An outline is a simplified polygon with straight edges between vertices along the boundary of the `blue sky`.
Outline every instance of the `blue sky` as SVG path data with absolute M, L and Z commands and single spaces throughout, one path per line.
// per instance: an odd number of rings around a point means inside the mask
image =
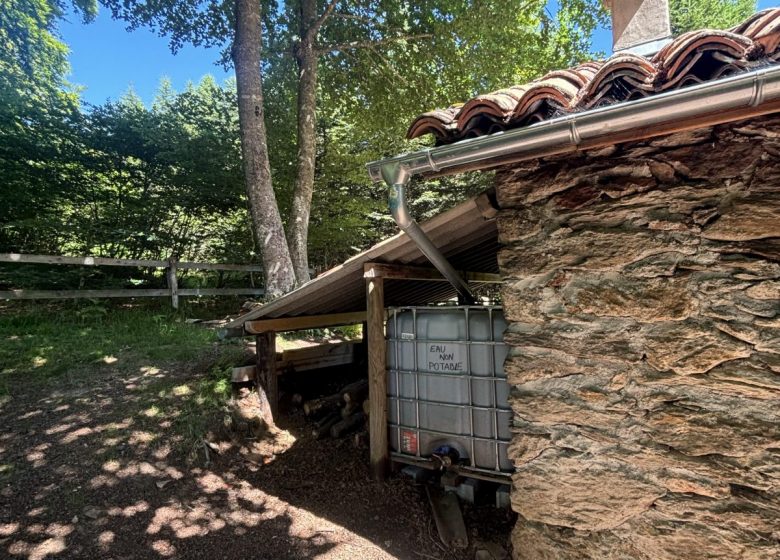
M 167 39 L 160 37 L 145 29 L 127 32 L 123 23 L 114 21 L 106 10 L 101 10 L 96 20 L 91 24 L 83 25 L 74 17 L 60 25 L 61 37 L 70 48 L 71 82 L 83 87 L 82 97 L 87 103 L 100 104 L 109 98 L 116 99 L 131 87 L 145 103 L 150 103 L 163 76 L 169 78 L 177 91 L 183 89 L 188 81 L 199 81 L 205 74 L 212 74 L 220 83 L 233 74 L 215 63 L 220 57 L 218 50 L 186 46 L 175 55 L 170 52 Z M 594 36 L 594 49 L 610 52 L 612 33 L 607 29 L 599 29 Z M 759 0 L 759 8 L 765 8 L 776 4 L 770 0 Z
M 175 56 L 171 53 L 167 40 L 145 29 L 128 32 L 124 23 L 113 20 L 107 10 L 101 8 L 96 20 L 89 24 L 82 24 L 76 16 L 60 24 L 60 36 L 71 50 L 69 58 L 71 69 L 69 81 L 82 87 L 82 99 L 89 103 L 98 104 L 105 102 L 108 98 L 117 99 L 131 87 L 147 104 L 151 102 L 162 78 L 168 77 L 177 91 L 183 89 L 189 81 L 199 81 L 204 75 L 211 74 L 220 82 L 232 75 L 232 69 L 228 74 L 220 65 L 214 64 L 220 57 L 219 50 L 185 46 Z

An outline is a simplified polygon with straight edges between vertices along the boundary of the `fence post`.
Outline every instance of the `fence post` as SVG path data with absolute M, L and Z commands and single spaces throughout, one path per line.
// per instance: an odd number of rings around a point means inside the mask
M 177 279 L 177 260 L 175 256 L 173 256 L 168 259 L 168 266 L 166 270 L 167 281 L 170 292 L 172 306 L 174 310 L 178 310 L 179 305 L 179 301 Z

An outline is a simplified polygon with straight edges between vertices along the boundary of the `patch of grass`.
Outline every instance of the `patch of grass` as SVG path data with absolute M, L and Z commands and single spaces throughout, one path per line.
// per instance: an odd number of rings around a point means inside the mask
M 5 477 L 9 477 L 14 470 L 15 465 L 12 463 L 0 463 L 0 480 L 7 478 Z
M 173 451 L 194 457 L 203 455 L 203 439 L 207 432 L 221 425 L 231 393 L 231 368 L 246 361 L 248 348 L 243 340 L 218 341 L 217 332 L 198 325 L 186 323 L 179 315 L 146 306 L 102 305 L 95 302 L 52 306 L 22 306 L 12 309 L 0 309 L 0 404 L 33 386 L 62 388 L 71 382 L 78 386 L 98 380 L 119 377 L 118 381 L 105 385 L 118 393 L 112 406 L 115 417 L 130 420 L 106 425 L 102 432 L 102 445 L 95 451 L 104 460 L 119 457 L 120 445 L 143 449 L 169 447 Z M 7 480 L 15 471 L 12 464 L 0 464 L 0 481 Z
M 24 376 L 25 380 L 45 380 L 86 368 L 135 366 L 144 361 L 176 360 L 193 359 L 218 339 L 214 331 L 185 323 L 179 316 L 145 308 L 112 307 L 91 303 L 50 309 L 45 307 L 26 307 L 0 315 L 0 394 L 13 378 Z
M 142 399 L 134 405 L 139 413 L 133 415 L 142 428 L 152 430 L 159 429 L 163 422 L 171 431 L 172 436 L 169 441 L 185 453 L 200 450 L 204 434 L 221 422 L 221 417 L 226 411 L 226 405 L 231 395 L 231 369 L 245 357 L 245 348 L 239 345 L 225 345 L 220 348 L 212 363 L 205 370 L 185 379 L 173 379 L 163 378 L 147 386 L 144 390 Z

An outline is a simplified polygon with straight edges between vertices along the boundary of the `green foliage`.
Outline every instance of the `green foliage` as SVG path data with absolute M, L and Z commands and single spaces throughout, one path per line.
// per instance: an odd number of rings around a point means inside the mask
M 597 24 L 605 22 L 605 13 L 599 2 L 590 0 L 564 0 L 555 18 L 546 11 L 547 1 L 492 0 L 481 2 L 428 0 L 414 3 L 391 1 L 368 4 L 340 2 L 320 31 L 319 45 L 322 52 L 319 67 L 317 172 L 309 241 L 309 263 L 321 271 L 398 229 L 387 215 L 384 187 L 370 184 L 364 169 L 368 161 L 420 148 L 426 143 L 404 141 L 406 128 L 416 115 L 431 108 L 444 106 L 482 92 L 528 81 L 552 69 L 568 66 L 590 58 L 590 35 Z M 296 66 L 289 54 L 298 36 L 298 3 L 290 1 L 280 12 L 268 16 L 274 23 L 266 26 L 267 63 L 264 68 L 271 161 L 282 214 L 286 215 L 295 175 Z M 429 181 L 414 191 L 413 207 L 419 219 L 430 217 L 488 186 L 488 174 Z
M 81 113 L 74 111 L 70 121 L 47 115 L 46 120 L 61 129 L 50 137 L 64 148 L 36 156 L 44 144 L 23 131 L 21 140 L 0 137 L 0 151 L 14 152 L 14 157 L 0 159 L 0 170 L 7 184 L 0 194 L 0 251 L 106 256 L 117 258 L 141 258 L 164 259 L 174 253 L 182 259 L 230 262 L 252 261 L 252 243 L 244 200 L 238 138 L 235 89 L 231 83 L 223 88 L 207 77 L 202 82 L 176 94 L 165 81 L 152 107 L 146 108 L 132 92 L 119 99 Z M 20 267 L 17 276 L 6 266 L 0 272 L 0 281 L 23 288 L 11 279 L 29 271 L 35 276 L 37 269 Z M 102 275 L 104 270 L 78 271 L 77 285 L 84 285 L 91 275 Z M 113 270 L 121 278 L 138 277 L 138 270 Z M 147 281 L 153 280 L 149 270 L 140 272 Z M 68 268 L 63 279 L 76 272 Z
M 705 28 L 720 29 L 725 29 L 735 25 L 746 19 L 757 10 L 757 2 L 753 0 L 670 0 L 670 14 L 673 34 L 678 35 L 687 31 Z
M 73 128 L 79 119 L 77 96 L 68 90 L 64 78 L 67 67 L 67 47 L 56 37 L 55 26 L 63 6 L 58 2 L 42 0 L 0 0 L 0 175 L 3 181 L 0 203 L 0 239 L 21 224 L 27 224 L 27 241 L 33 244 L 41 242 L 33 228 L 36 220 L 44 220 L 58 211 L 56 200 L 64 187 L 58 179 L 69 171 L 56 163 L 74 150 Z M 90 18 L 95 6 L 89 2 L 78 2 L 85 18 Z
M 5 184 L 0 193 L 0 251 L 163 259 L 175 253 L 182 259 L 256 263 L 243 186 L 234 83 L 219 86 L 210 78 L 177 93 L 164 81 L 152 106 L 146 108 L 131 91 L 119 100 L 79 110 L 77 97 L 63 81 L 66 48 L 54 36 L 54 26 L 64 6 L 52 0 L 25 0 L 24 9 L 2 14 L 0 30 L 40 29 L 35 40 L 11 60 L 2 107 L 8 113 L 0 124 L 0 172 Z M 546 11 L 547 1 L 493 0 L 477 3 L 464 0 L 428 0 L 413 3 L 387 0 L 369 4 L 341 2 L 322 28 L 318 112 L 316 186 L 310 228 L 310 264 L 321 271 L 398 230 L 387 215 L 384 188 L 371 185 L 364 168 L 367 161 L 422 147 L 426 143 L 404 141 L 405 126 L 421 111 L 539 76 L 550 69 L 571 65 L 590 57 L 589 36 L 605 15 L 598 0 L 563 0 L 555 17 Z M 282 216 L 288 216 L 296 169 L 296 65 L 290 53 L 298 28 L 297 2 L 264 2 L 266 60 L 263 67 L 269 147 L 274 182 Z M 170 38 L 173 50 L 185 43 L 229 47 L 232 40 L 232 2 L 228 0 L 162 0 L 154 3 L 119 0 L 100 1 L 132 27 L 147 26 Z M 8 287 L 76 287 L 138 284 L 163 285 L 161 275 L 142 270 L 79 270 L 60 268 L 55 275 L 32 266 L 0 269 L 0 282 Z M 434 180 L 415 187 L 413 208 L 420 220 L 431 216 L 489 185 L 489 174 Z M 94 1 L 81 0 L 76 4 L 86 21 L 94 14 Z M 182 280 L 198 286 L 203 280 L 192 275 Z M 25 75 L 25 66 L 43 69 Z
M 491 0 L 483 2 L 427 0 L 408 7 L 407 2 L 385 2 L 378 8 L 344 3 L 323 28 L 321 43 L 328 45 L 362 44 L 375 39 L 379 46 L 364 48 L 339 48 L 328 52 L 321 60 L 321 112 L 327 117 L 335 112 L 344 121 L 356 124 L 352 145 L 364 143 L 373 156 L 388 155 L 413 147 L 402 140 L 409 122 L 420 112 L 467 99 L 475 94 L 529 81 L 550 70 L 570 66 L 590 57 L 590 36 L 596 25 L 605 21 L 605 12 L 598 1 L 563 0 L 554 18 L 547 10 L 547 1 Z

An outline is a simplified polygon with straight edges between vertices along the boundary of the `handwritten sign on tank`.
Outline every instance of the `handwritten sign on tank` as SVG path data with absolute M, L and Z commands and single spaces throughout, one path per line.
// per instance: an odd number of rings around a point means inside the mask
M 466 370 L 466 365 L 465 346 L 461 344 L 437 342 L 438 343 L 426 343 L 427 360 L 427 370 L 434 372 L 452 373 L 463 372 Z

